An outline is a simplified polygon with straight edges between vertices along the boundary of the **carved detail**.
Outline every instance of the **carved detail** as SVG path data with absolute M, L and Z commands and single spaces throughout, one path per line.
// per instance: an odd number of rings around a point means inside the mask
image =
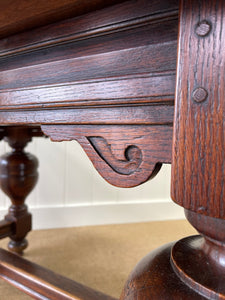
M 75 140 L 79 142 L 92 162 L 94 166 L 104 179 L 113 185 L 120 187 L 133 187 L 139 185 L 152 178 L 157 174 L 160 169 L 162 163 L 170 163 L 171 159 L 172 139 L 172 127 L 168 126 L 158 126 L 108 125 L 41 125 L 42 131 L 54 141 L 70 141 Z
M 39 128 L 15 127 L 7 127 L 4 134 L 5 135 L 4 140 L 9 144 L 12 149 L 11 153 L 7 153 L 0 157 L 0 186 L 3 192 L 8 195 L 12 203 L 8 213 L 5 217 L 5 221 L 13 223 L 13 232 L 9 235 L 11 240 L 7 246 L 10 250 L 21 254 L 28 244 L 27 240 L 25 238 L 27 234 L 31 229 L 31 215 L 28 211 L 27 207 L 25 204 L 25 200 L 36 184 L 38 177 L 37 169 L 38 165 L 38 161 L 36 157 L 31 154 L 24 151 L 24 149 L 28 143 L 32 140 L 32 136 L 41 136 L 42 134 Z
M 140 165 L 142 161 L 142 155 L 141 151 L 137 146 L 133 145 L 128 146 L 125 150 L 124 152 L 125 160 L 121 160 L 116 158 L 112 152 L 111 145 L 107 143 L 107 141 L 102 137 L 87 137 L 87 138 L 95 150 L 102 159 L 116 172 L 123 175 L 129 175 L 136 171 Z

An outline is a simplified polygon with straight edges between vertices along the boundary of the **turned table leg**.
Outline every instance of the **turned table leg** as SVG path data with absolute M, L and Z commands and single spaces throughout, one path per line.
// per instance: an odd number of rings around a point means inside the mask
M 224 299 L 225 295 L 225 235 L 225 220 L 209 217 L 186 210 L 185 211 L 186 216 L 191 225 L 198 230 L 201 235 L 190 236 L 179 241 L 163 246 L 149 254 L 138 263 L 128 279 L 121 296 L 120 300 L 162 300 L 183 300 Z
M 225 180 L 224 166 L 225 154 L 225 130 L 224 126 L 225 104 L 224 82 L 225 76 L 225 57 L 223 49 L 225 48 L 225 1 L 215 0 L 180 0 L 180 9 L 179 37 L 177 71 L 176 100 L 174 127 L 171 188 L 171 195 L 173 200 L 184 208 L 188 221 L 196 228 L 200 235 L 189 237 L 163 247 L 146 256 L 136 267 L 128 280 L 121 297 L 124 300 L 174 300 L 225 299 Z
M 27 234 L 31 229 L 31 215 L 28 211 L 27 207 L 25 204 L 25 200 L 28 195 L 33 189 L 36 184 L 38 177 L 37 169 L 38 165 L 38 161 L 36 157 L 31 154 L 24 151 L 27 143 L 31 141 L 34 132 L 30 129 L 25 127 L 8 127 L 5 131 L 5 136 L 4 140 L 8 142 L 13 151 L 0 157 L 0 186 L 4 193 L 8 195 L 12 203 L 8 213 L 5 217 L 5 221 L 13 222 L 13 231 L 10 235 L 10 240 L 8 247 L 12 252 L 22 253 L 28 244 L 27 240 L 25 238 Z

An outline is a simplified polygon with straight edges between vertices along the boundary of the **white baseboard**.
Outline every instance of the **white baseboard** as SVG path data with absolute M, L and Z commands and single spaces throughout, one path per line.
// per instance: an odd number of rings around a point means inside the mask
M 184 217 L 183 209 L 171 201 L 165 201 L 163 202 L 131 203 L 117 204 L 100 204 L 90 205 L 68 206 L 64 207 L 60 206 L 56 207 L 48 207 L 32 208 L 30 209 L 33 215 L 33 228 L 36 229 L 59 228 L 64 227 L 85 226 L 109 224 L 130 223 L 154 221 L 160 220 L 183 219 Z M 1 211 L 4 215 L 6 212 Z
M 154 221 L 162 220 L 183 219 L 184 217 L 183 209 L 171 201 L 160 202 L 134 203 L 112 204 L 98 204 L 90 205 L 68 206 L 47 207 L 31 208 L 30 210 L 33 215 L 33 229 L 44 229 L 68 227 L 98 225 L 111 224 L 132 223 Z M 0 217 L 2 217 L 6 214 L 6 210 L 0 210 Z

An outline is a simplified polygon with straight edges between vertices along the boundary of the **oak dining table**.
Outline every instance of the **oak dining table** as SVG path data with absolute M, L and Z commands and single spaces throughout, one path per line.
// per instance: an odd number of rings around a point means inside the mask
M 157 175 L 163 163 L 172 164 L 171 185 L 171 199 L 184 208 L 187 219 L 198 231 L 199 235 L 188 237 L 161 247 L 143 258 L 132 271 L 121 293 L 121 300 L 172 300 L 225 299 L 225 113 L 225 1 L 220 0 L 50 0 L 0 0 L 0 140 L 9 144 L 12 150 L 0 157 L 0 186 L 12 203 L 6 216 L 0 223 L 0 238 L 10 237 L 9 250 L 0 249 L 0 277 L 22 290 L 35 299 L 46 299 L 109 300 L 113 298 L 55 273 L 21 257 L 28 245 L 26 236 L 32 227 L 32 218 L 25 200 L 38 181 L 38 158 L 26 151 L 27 144 L 37 137 L 48 138 L 53 142 L 76 140 L 81 145 L 96 169 L 107 182 L 118 187 L 129 188 L 140 185 Z

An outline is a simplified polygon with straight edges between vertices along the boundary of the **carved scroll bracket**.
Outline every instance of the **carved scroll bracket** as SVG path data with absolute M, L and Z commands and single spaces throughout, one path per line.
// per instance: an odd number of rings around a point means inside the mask
M 129 175 L 135 172 L 139 167 L 142 161 L 142 154 L 141 150 L 137 146 L 131 145 L 126 148 L 124 152 L 124 159 L 119 159 L 113 154 L 111 146 L 107 142 L 103 137 L 88 137 L 88 139 L 90 143 L 98 154 L 116 173 L 124 175 Z
M 70 141 L 75 140 L 79 142 L 89 157 L 97 171 L 110 183 L 119 187 L 132 187 L 140 184 L 155 176 L 158 172 L 162 163 L 171 163 L 172 127 L 168 126 L 154 126 L 110 125 L 105 126 L 103 125 L 43 125 L 42 128 L 44 134 L 50 137 L 52 141 Z

